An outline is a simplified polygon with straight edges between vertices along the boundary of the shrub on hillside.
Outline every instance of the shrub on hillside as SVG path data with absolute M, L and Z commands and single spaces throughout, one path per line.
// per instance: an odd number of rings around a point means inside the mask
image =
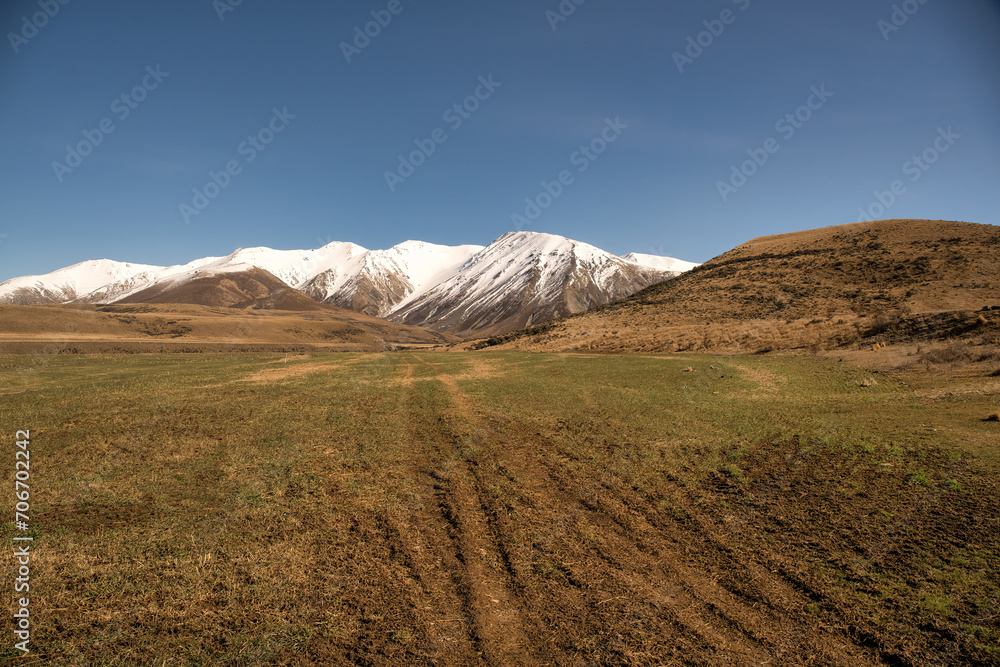
M 943 364 L 966 363 L 972 361 L 976 355 L 973 350 L 967 343 L 961 342 L 955 342 L 945 347 L 932 349 L 922 355 L 921 361 L 934 364 Z

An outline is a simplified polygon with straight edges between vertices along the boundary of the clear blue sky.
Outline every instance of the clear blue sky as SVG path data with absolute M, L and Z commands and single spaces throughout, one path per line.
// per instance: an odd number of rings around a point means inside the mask
M 634 250 L 703 261 L 755 236 L 857 221 L 860 207 L 886 218 L 918 217 L 1000 224 L 1000 3 L 984 0 L 842 0 L 583 1 L 563 22 L 558 0 L 301 2 L 246 1 L 219 15 L 230 1 L 5 0 L 0 11 L 0 236 L 0 280 L 99 258 L 167 265 L 247 247 L 312 248 L 337 239 L 381 249 L 411 238 L 444 244 L 485 243 L 516 228 L 561 234 L 621 254 Z M 384 175 L 440 127 L 434 153 L 392 190 Z M 235 174 L 188 224 L 179 209 L 232 161 Z M 527 226 L 511 219 L 565 171 L 561 193 Z M 347 60 L 343 45 L 371 20 L 373 10 L 392 20 Z M 752 154 L 768 160 L 747 179 L 719 188 Z M 101 141 L 69 172 L 66 147 L 88 142 L 85 132 Z M 677 58 L 699 34 L 704 46 L 679 68 Z M 895 201 L 880 212 L 875 192 L 890 192 Z M 275 108 L 295 116 L 272 122 L 281 131 L 268 137 Z M 479 92 L 463 115 L 444 113 Z M 242 142 L 264 130 L 262 152 Z M 576 152 L 596 139 L 601 155 Z M 907 163 L 927 151 L 934 164 Z M 478 82 L 480 77 L 501 84 L 491 91 Z M 806 122 L 781 120 L 797 111 Z M 811 97 L 813 86 L 832 97 Z

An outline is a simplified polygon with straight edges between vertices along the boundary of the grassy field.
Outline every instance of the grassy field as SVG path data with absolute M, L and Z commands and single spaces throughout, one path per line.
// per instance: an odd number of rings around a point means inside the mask
M 995 380 L 943 379 L 924 373 L 873 375 L 836 361 L 809 357 L 400 352 L 390 354 L 246 355 L 0 356 L 0 427 L 11 453 L 16 430 L 31 429 L 32 652 L 21 658 L 8 632 L 0 661 L 29 665 L 245 665 L 290 664 L 561 665 L 674 664 L 871 665 L 1000 664 L 1000 457 L 1000 424 L 983 420 L 998 408 Z M 2 573 L 12 583 L 15 561 L 5 557 Z M 12 453 L 5 483 L 14 488 Z M 16 534 L 6 521 L 3 540 Z

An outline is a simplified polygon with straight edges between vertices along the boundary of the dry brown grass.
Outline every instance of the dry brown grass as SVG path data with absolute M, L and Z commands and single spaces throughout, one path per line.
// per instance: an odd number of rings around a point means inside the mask
M 273 382 L 321 372 L 328 372 L 340 368 L 340 363 L 294 363 L 290 366 L 283 363 L 275 368 L 267 368 L 244 377 L 241 381 L 252 382 Z
M 311 311 L 289 311 L 248 308 L 230 308 L 175 304 L 136 304 L 103 306 L 50 305 L 20 306 L 0 305 L 0 352 L 17 353 L 218 351 L 241 349 L 263 351 L 286 345 L 291 349 L 320 349 L 350 351 L 380 351 L 403 345 L 448 343 L 456 338 L 425 329 L 392 323 L 381 319 L 330 306 L 323 306 Z
M 289 359 L 286 375 L 283 355 L 60 357 L 49 359 L 0 357 L 0 385 L 21 390 L 5 396 L 0 431 L 31 425 L 36 541 L 33 660 L 40 664 L 400 664 L 651 664 L 668 660 L 706 664 L 805 664 L 800 655 L 830 665 L 883 665 L 873 650 L 907 664 L 989 664 L 998 571 L 996 437 L 981 417 L 996 408 L 996 396 L 956 393 L 973 381 L 936 372 L 885 378 L 863 391 L 857 385 L 871 374 L 822 358 L 785 356 L 453 354 L 420 352 L 391 355 L 320 355 Z M 957 390 L 938 397 L 924 394 L 930 388 Z M 0 662 L 16 655 L 0 647 Z
M 497 347 L 532 350 L 634 351 L 751 353 L 775 350 L 821 351 L 862 347 L 874 352 L 914 340 L 938 340 L 989 335 L 1000 340 L 1000 311 L 978 312 L 982 305 L 1000 301 L 1000 280 L 995 273 L 995 258 L 1000 246 L 1000 227 L 941 221 L 897 220 L 835 227 L 755 239 L 679 277 L 647 289 L 623 301 L 559 321 L 529 335 L 514 335 Z

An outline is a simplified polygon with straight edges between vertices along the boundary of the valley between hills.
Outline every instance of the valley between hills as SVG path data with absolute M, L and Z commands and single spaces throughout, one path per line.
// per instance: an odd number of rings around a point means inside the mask
M 554 238 L 508 236 L 499 255 L 484 258 L 479 272 L 452 275 L 417 295 L 416 281 L 389 281 L 390 297 L 356 280 L 338 306 L 290 285 L 297 279 L 234 260 L 221 272 L 124 285 L 113 300 L 40 290 L 17 293 L 42 302 L 0 304 L 0 431 L 31 433 L 34 664 L 705 665 L 1000 665 L 1000 307 L 1000 227 L 957 222 L 894 219 L 763 237 L 663 278 Z M 510 273 L 512 298 L 495 279 L 516 247 L 525 261 Z M 327 273 L 326 287 L 347 285 L 342 274 Z M 0 646 L 0 657 L 12 660 L 21 653 Z

